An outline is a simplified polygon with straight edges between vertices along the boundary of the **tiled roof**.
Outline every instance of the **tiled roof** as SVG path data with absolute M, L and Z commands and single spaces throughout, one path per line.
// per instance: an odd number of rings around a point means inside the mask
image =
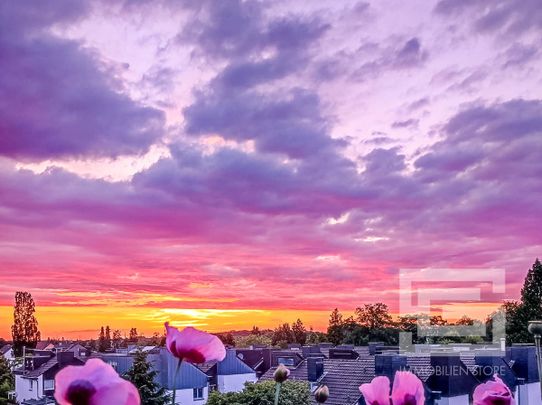
M 299 363 L 297 367 L 287 367 L 290 371 L 290 375 L 288 379 L 290 380 L 303 381 L 308 381 L 307 365 L 307 361 L 305 360 Z M 273 375 L 277 367 L 271 367 L 267 372 L 262 375 L 261 380 L 263 381 L 270 380 L 274 379 Z
M 324 374 L 319 383 L 329 386 L 330 396 L 326 403 L 328 405 L 351 405 L 357 403 L 360 396 L 359 386 L 364 383 L 368 383 L 374 378 L 375 372 L 375 368 L 374 357 L 366 357 L 354 360 L 334 359 L 328 359 L 324 360 Z
M 477 365 L 476 366 L 475 356 L 476 356 L 475 352 L 471 351 L 462 351 L 464 352 L 460 352 L 460 359 L 462 363 L 466 366 L 468 370 L 474 373 L 476 373 Z
M 360 357 L 361 357 L 370 355 L 369 348 L 368 346 L 357 346 L 352 349 L 360 355 Z
M 415 374 L 419 377 L 421 381 L 426 382 L 432 373 L 431 359 L 430 354 L 409 354 L 407 357 L 407 365 L 410 371 Z
M 2 354 L 2 355 L 6 353 L 10 350 L 12 346 L 9 344 L 7 344 L 5 345 L 0 348 L 0 354 Z
M 370 382 L 375 377 L 375 361 L 373 356 L 364 356 L 360 358 L 352 360 L 346 359 L 324 359 L 324 373 L 320 379 L 319 383 L 327 385 L 330 391 L 330 396 L 325 405 L 351 405 L 357 403 L 360 396 L 359 387 L 361 384 Z M 307 366 L 307 361 L 305 360 L 296 367 L 289 367 L 290 371 L 289 380 L 300 381 L 308 381 Z M 262 377 L 261 380 L 272 380 L 276 367 L 269 369 Z
M 196 364 L 194 365 L 206 374 L 213 366 L 217 364 L 217 361 L 213 361 L 204 363 Z
M 321 347 L 320 350 L 322 354 L 326 357 L 329 357 L 329 352 L 330 348 L 328 347 Z
M 35 378 L 43 374 L 58 364 L 57 356 L 53 356 L 46 362 L 37 368 L 29 371 L 24 374 L 25 377 Z
M 41 342 L 37 342 L 35 349 L 38 350 L 43 350 L 50 346 L 51 346 L 55 347 L 49 342 L 45 341 L 39 341 Z

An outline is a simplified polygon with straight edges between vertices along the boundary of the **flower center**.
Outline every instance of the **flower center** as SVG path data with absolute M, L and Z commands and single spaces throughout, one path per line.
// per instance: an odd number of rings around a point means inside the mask
M 94 386 L 90 382 L 86 380 L 75 380 L 68 387 L 66 395 L 66 399 L 73 405 L 90 405 L 90 401 L 96 390 Z
M 177 351 L 178 357 L 183 359 L 191 363 L 195 363 L 197 364 L 205 362 L 205 358 L 202 353 L 195 349 L 191 349 L 189 350 Z
M 417 401 L 415 396 L 411 394 L 406 394 L 404 398 L 404 400 L 403 405 L 417 405 Z

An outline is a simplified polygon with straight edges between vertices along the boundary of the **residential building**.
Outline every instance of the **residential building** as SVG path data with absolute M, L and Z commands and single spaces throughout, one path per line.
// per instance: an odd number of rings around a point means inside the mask
M 18 368 L 14 370 L 15 380 L 15 391 L 16 399 L 20 404 L 27 405 L 41 403 L 45 403 L 53 397 L 55 387 L 54 380 L 56 373 L 64 367 L 71 365 L 84 365 L 84 360 L 79 358 L 72 352 L 61 352 L 55 353 L 49 350 L 29 350 L 24 358 L 22 367 Z
M 242 391 L 247 382 L 256 382 L 258 379 L 255 371 L 237 356 L 235 349 L 227 349 L 226 356 L 221 362 L 209 362 L 197 366 L 210 377 L 210 387 L 224 393 L 229 392 L 237 392 Z
M 6 344 L 1 347 L 0 348 L 0 355 L 2 355 L 8 362 L 10 365 L 15 360 L 15 356 L 14 354 L 12 345 L 8 344 Z

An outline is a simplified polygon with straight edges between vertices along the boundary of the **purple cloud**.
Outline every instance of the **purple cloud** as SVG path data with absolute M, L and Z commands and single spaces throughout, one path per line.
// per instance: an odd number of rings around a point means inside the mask
M 122 154 L 134 154 L 144 152 L 162 136 L 163 114 L 159 111 L 139 104 L 124 93 L 114 71 L 101 62 L 91 50 L 84 48 L 76 41 L 59 38 L 49 33 L 45 28 L 54 23 L 74 18 L 84 11 L 71 5 L 65 9 L 58 5 L 32 11 L 22 11 L 9 2 L 1 6 L 0 21 L 4 33 L 0 38 L 0 57 L 4 62 L 0 66 L 0 155 L 25 160 L 40 160 L 62 157 L 102 156 L 115 157 Z
M 527 0 L 519 2 L 512 0 L 500 0 L 489 2 L 482 0 L 440 0 L 435 7 L 435 13 L 446 16 L 463 16 L 468 13 L 468 21 L 472 21 L 475 30 L 479 32 L 488 33 L 497 31 L 501 31 L 512 36 L 534 30 L 542 28 L 542 12 L 540 4 L 537 0 Z

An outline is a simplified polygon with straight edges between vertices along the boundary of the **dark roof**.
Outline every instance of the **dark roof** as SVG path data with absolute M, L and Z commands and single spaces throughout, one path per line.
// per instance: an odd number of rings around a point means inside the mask
M 52 357 L 38 367 L 32 370 L 28 370 L 20 368 L 16 370 L 23 376 L 29 378 L 36 378 L 44 374 L 48 371 L 59 365 L 59 360 L 58 355 L 53 355 Z M 69 364 L 62 363 L 66 365 L 82 364 L 81 365 L 85 363 L 85 361 L 77 356 L 73 356 L 73 358 L 69 359 Z
M 219 362 L 216 361 L 212 361 L 210 362 L 195 364 L 195 366 L 205 373 L 208 374 L 212 371 L 213 367 Z
M 365 357 L 353 360 L 335 359 L 330 359 L 324 360 L 324 373 L 319 383 L 329 386 L 330 398 L 326 402 L 327 405 L 348 405 L 357 404 L 361 394 L 358 387 L 362 384 L 371 382 L 375 375 L 374 369 L 375 365 L 374 361 L 374 357 Z
M 236 349 L 237 356 L 245 362 L 250 368 L 256 369 L 264 362 L 262 349 Z
M 434 373 L 426 380 L 427 387 L 432 391 L 440 391 L 443 397 L 450 397 L 468 394 L 470 395 L 479 382 L 475 376 L 463 363 L 458 355 L 451 355 L 447 356 L 437 355 L 431 356 L 431 365 L 434 370 L 441 370 Z
M 3 346 L 0 349 L 0 354 L 4 355 L 4 354 L 8 352 L 12 347 L 10 344 L 7 344 Z
M 431 365 L 431 358 L 429 354 L 423 354 L 409 353 L 407 356 L 407 365 L 410 371 L 419 377 L 421 381 L 426 382 L 433 372 Z
M 45 341 L 39 341 L 41 342 L 37 342 L 35 349 L 38 350 L 43 350 L 50 345 L 53 345 L 49 342 Z
M 56 356 L 54 356 L 50 358 L 50 359 L 40 366 L 33 370 L 27 371 L 24 375 L 25 377 L 34 378 L 38 377 L 58 364 L 58 361 Z
M 236 351 L 233 349 L 228 349 L 226 353 L 226 357 L 220 362 L 215 361 L 197 364 L 196 365 L 200 370 L 209 375 L 213 374 L 222 375 L 231 375 L 255 373 L 255 370 L 250 367 L 242 360 L 238 357 Z
M 56 404 L 54 398 L 50 398 L 44 397 L 46 398 L 36 399 L 29 399 L 25 400 L 20 404 L 23 405 L 52 405 Z
M 304 381 L 308 381 L 307 363 L 306 359 L 296 366 L 287 367 L 290 371 L 289 380 Z M 274 379 L 273 375 L 277 367 L 272 367 L 266 372 L 262 375 L 261 380 L 263 381 L 270 380 Z
M 317 383 L 327 385 L 330 391 L 330 396 L 325 405 L 351 405 L 357 403 L 361 395 L 359 389 L 360 384 L 371 382 L 375 375 L 375 361 L 373 356 L 364 356 L 357 359 L 324 359 L 324 372 Z M 296 367 L 288 367 L 290 370 L 289 380 L 300 381 L 308 381 L 307 360 L 305 360 Z M 273 367 L 262 376 L 261 380 L 272 380 L 276 367 Z
M 217 364 L 217 375 L 229 375 L 246 374 L 255 373 L 254 369 L 250 367 L 242 360 L 238 357 L 235 350 L 229 349 L 226 354 L 226 358 Z
M 192 364 L 185 361 L 181 363 L 179 373 L 175 373 L 179 362 L 167 349 L 161 348 L 158 357 L 160 361 L 159 362 L 158 369 L 159 373 L 157 377 L 160 381 L 161 385 L 168 389 L 176 388 L 174 389 L 181 389 L 203 387 L 207 386 L 208 382 L 208 375 L 201 371 L 199 368 Z

